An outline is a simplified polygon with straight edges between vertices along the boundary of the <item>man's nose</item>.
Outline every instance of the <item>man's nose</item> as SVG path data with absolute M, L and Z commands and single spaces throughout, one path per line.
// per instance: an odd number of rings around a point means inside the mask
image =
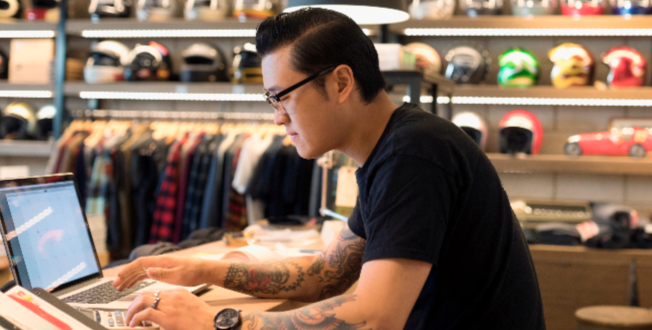
M 290 122 L 289 117 L 290 116 L 280 114 L 280 112 L 279 111 L 275 111 L 274 114 L 274 123 L 277 125 L 284 125 Z

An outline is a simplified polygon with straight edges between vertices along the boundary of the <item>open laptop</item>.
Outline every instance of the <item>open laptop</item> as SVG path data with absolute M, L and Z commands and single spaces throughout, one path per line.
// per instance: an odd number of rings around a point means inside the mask
M 3 236 L 13 275 L 18 284 L 27 289 L 40 288 L 46 289 L 63 301 L 79 307 L 103 309 L 126 309 L 142 290 L 167 290 L 181 287 L 150 280 L 143 281 L 131 289 L 119 292 L 112 287 L 113 278 L 108 278 L 103 276 L 86 217 L 82 209 L 78 190 L 72 173 L 18 179 L 0 180 L 0 231 Z M 194 293 L 204 290 L 207 286 L 183 287 Z

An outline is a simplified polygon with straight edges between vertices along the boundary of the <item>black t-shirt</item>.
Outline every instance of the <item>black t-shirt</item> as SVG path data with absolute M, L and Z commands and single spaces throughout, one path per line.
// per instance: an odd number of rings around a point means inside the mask
M 541 299 L 535 270 L 528 247 L 494 167 L 485 155 L 463 131 L 450 122 L 426 112 L 411 104 L 404 104 L 393 113 L 385 130 L 364 166 L 356 172 L 359 194 L 358 204 L 348 222 L 351 229 L 355 234 L 367 240 L 362 262 L 388 258 L 401 258 L 429 262 L 433 267 L 404 329 L 429 329 L 536 330 L 545 329 Z

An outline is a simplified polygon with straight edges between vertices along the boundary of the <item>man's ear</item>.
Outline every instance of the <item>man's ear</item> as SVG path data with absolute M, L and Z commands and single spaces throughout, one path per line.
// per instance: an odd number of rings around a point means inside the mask
M 337 87 L 337 98 L 339 105 L 347 101 L 355 89 L 355 79 L 351 68 L 347 65 L 340 65 L 334 70 L 333 75 L 334 75 Z

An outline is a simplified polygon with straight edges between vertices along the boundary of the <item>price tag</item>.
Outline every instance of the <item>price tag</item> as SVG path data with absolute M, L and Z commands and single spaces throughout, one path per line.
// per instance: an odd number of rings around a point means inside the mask
M 336 200 L 335 205 L 342 207 L 355 207 L 358 195 L 358 187 L 355 174 L 356 168 L 347 166 L 341 167 L 338 171 L 338 178 L 336 194 Z

